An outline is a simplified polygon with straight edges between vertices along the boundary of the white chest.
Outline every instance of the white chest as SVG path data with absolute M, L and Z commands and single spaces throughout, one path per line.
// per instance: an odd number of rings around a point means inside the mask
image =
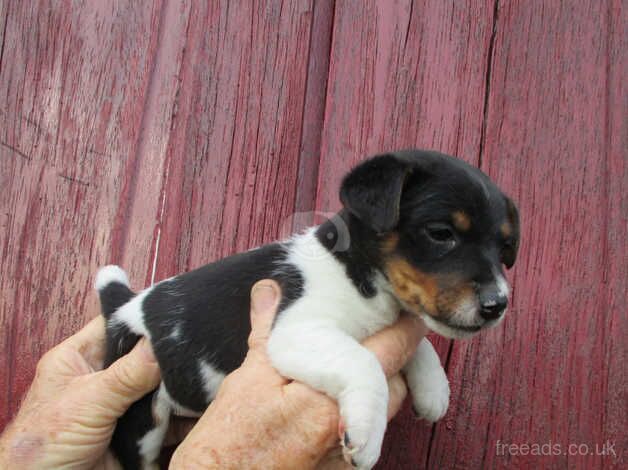
M 288 260 L 298 268 L 304 279 L 304 288 L 303 295 L 282 313 L 279 320 L 282 325 L 301 323 L 308 325 L 324 325 L 338 328 L 356 339 L 360 340 L 395 322 L 399 313 L 399 306 L 396 300 L 385 288 L 385 281 L 381 273 L 374 281 L 378 291 L 374 297 L 366 298 L 360 294 L 347 274 L 344 265 L 340 262 L 324 247 L 319 243 L 312 230 L 294 238 L 290 250 Z

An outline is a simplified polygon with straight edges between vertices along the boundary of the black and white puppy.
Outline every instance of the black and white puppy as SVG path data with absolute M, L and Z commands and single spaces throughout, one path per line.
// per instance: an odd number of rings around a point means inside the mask
M 344 178 L 339 195 L 345 208 L 325 222 L 283 242 L 270 244 L 217 261 L 190 272 L 167 279 L 136 294 L 131 291 L 125 273 L 115 265 L 100 269 L 96 282 L 107 323 L 107 365 L 128 352 L 142 335 L 150 340 L 162 371 L 161 387 L 132 406 L 119 421 L 111 445 L 125 468 L 149 467 L 157 460 L 170 415 L 199 416 L 213 399 L 225 375 L 237 368 L 245 357 L 250 330 L 249 309 L 251 286 L 263 278 L 275 279 L 282 288 L 282 301 L 268 344 L 268 353 L 273 365 L 283 376 L 306 383 L 337 400 L 346 431 L 342 441 L 346 458 L 359 468 L 370 468 L 377 462 L 386 426 L 388 391 L 385 376 L 375 356 L 360 345 L 360 341 L 396 321 L 401 308 L 421 317 L 430 329 L 449 338 L 462 338 L 499 323 L 504 318 L 509 290 L 501 265 L 512 267 L 520 241 L 517 207 L 481 171 L 453 157 L 431 151 L 408 150 L 374 157 L 360 164 Z M 430 342 L 424 338 L 404 369 L 417 414 L 432 422 L 442 417 L 449 405 L 448 379 Z

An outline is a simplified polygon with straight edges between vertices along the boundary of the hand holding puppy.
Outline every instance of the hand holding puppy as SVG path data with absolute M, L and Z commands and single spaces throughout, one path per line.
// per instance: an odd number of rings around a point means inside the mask
M 0 468 L 38 469 L 68 467 L 77 468 L 117 468 L 117 461 L 107 449 L 117 420 L 133 402 L 152 390 L 159 384 L 160 376 L 158 366 L 149 343 L 143 340 L 128 354 L 119 359 L 107 369 L 102 370 L 105 337 L 104 318 L 98 316 L 77 333 L 47 352 L 37 364 L 36 375 L 15 419 L 7 428 L 0 439 Z
M 345 468 L 338 445 L 339 419 L 337 405 L 333 400 L 303 384 L 285 381 L 272 367 L 266 355 L 266 345 L 280 296 L 278 286 L 272 281 L 261 281 L 253 289 L 252 300 L 250 350 L 243 365 L 226 378 L 212 404 L 174 454 L 171 468 L 240 468 L 244 467 L 284 468 Z M 159 371 L 149 344 L 143 340 L 132 351 L 105 370 L 101 370 L 104 356 L 104 320 L 98 316 L 77 333 L 46 353 L 39 362 L 35 379 L 14 421 L 9 425 L 0 439 L 0 466 L 8 468 L 56 468 L 62 466 L 81 468 L 119 468 L 116 460 L 107 449 L 117 420 L 133 402 L 152 390 L 159 384 Z M 387 376 L 390 390 L 389 418 L 396 414 L 407 393 L 405 383 L 398 373 L 427 330 L 416 319 L 405 318 L 363 342 L 379 359 Z M 180 429 L 174 427 L 179 435 L 173 440 L 181 440 Z
M 280 297 L 278 285 L 271 281 L 260 281 L 253 287 L 251 317 L 252 331 L 249 338 L 249 351 L 242 366 L 225 378 L 213 402 L 174 454 L 170 468 L 175 469 L 198 468 L 315 468 L 346 468 L 338 445 L 341 426 L 337 405 L 335 401 L 303 384 L 289 381 L 280 376 L 271 365 L 265 350 Z M 404 316 L 394 325 L 367 339 L 363 344 L 377 356 L 388 378 L 390 397 L 388 412 L 389 419 L 397 413 L 407 393 L 406 386 L 398 371 L 406 362 L 427 330 L 419 320 Z

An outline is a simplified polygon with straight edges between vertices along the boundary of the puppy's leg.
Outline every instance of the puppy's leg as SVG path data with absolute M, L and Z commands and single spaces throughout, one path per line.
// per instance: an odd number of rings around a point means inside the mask
M 344 457 L 360 468 L 369 469 L 375 465 L 379 457 L 387 421 L 388 387 L 382 368 L 374 355 L 355 340 L 341 331 L 327 326 L 302 324 L 288 327 L 277 325 L 272 332 L 268 346 L 269 355 L 273 364 L 282 375 L 305 383 L 337 400 L 345 430 L 342 441 Z
M 448 380 L 437 353 L 428 339 L 424 338 L 419 344 L 416 351 L 403 369 L 413 400 L 414 409 L 418 416 L 432 422 L 436 421 L 443 417 L 448 408 L 450 391 Z
M 171 405 L 162 383 L 159 389 L 146 395 L 140 400 L 134 403 L 118 421 L 112 439 L 111 446 L 124 470 L 139 469 L 159 469 L 157 462 L 165 435 L 168 428 L 171 411 Z

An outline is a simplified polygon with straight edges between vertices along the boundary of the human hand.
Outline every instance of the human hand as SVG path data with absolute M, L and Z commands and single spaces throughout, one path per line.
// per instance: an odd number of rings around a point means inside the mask
M 107 449 L 117 420 L 132 403 L 154 389 L 159 383 L 159 369 L 149 344 L 143 338 L 129 354 L 122 357 L 105 370 L 101 370 L 105 352 L 105 331 L 103 318 L 99 315 L 81 330 L 46 353 L 38 363 L 34 380 L 14 421 L 9 425 L 0 439 L 0 468 L 40 469 L 65 467 L 78 468 L 119 468 L 117 461 Z
M 297 468 L 345 468 L 338 443 L 343 431 L 336 402 L 306 385 L 284 379 L 273 368 L 266 353 L 266 346 L 280 296 L 278 286 L 273 281 L 260 281 L 252 288 L 251 315 L 252 330 L 248 341 L 249 351 L 241 367 L 225 378 L 213 402 L 174 453 L 170 465 L 170 469 L 205 468 L 253 468 L 268 469 Z M 412 317 L 402 317 L 398 322 L 364 341 L 363 345 L 376 355 L 388 379 L 390 397 L 388 411 L 389 419 L 397 413 L 407 393 L 405 383 L 398 372 L 412 354 L 427 330 L 421 321 Z

